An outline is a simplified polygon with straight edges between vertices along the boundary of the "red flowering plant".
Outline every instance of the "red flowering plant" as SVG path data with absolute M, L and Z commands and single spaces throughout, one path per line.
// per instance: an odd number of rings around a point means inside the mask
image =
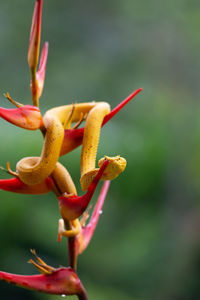
M 95 167 L 98 146 L 101 128 L 123 107 L 141 91 L 141 88 L 135 91 L 111 111 L 108 103 L 103 102 L 74 103 L 49 109 L 42 117 L 39 107 L 39 100 L 42 94 L 45 78 L 45 74 L 48 52 L 48 42 L 45 43 L 41 54 L 40 64 L 38 69 L 41 29 L 41 24 L 43 0 L 36 0 L 33 16 L 28 51 L 28 60 L 31 76 L 31 89 L 33 105 L 23 105 L 12 99 L 7 92 L 6 98 L 16 107 L 12 109 L 0 108 L 0 117 L 15 125 L 30 130 L 40 130 L 44 138 L 43 146 L 40 157 L 24 157 L 16 164 L 16 171 L 12 171 L 8 162 L 7 171 L 13 178 L 0 180 L 0 189 L 16 193 L 40 195 L 52 191 L 57 198 L 61 217 L 58 226 L 58 243 L 64 235 L 68 241 L 68 255 L 69 267 L 52 268 L 36 255 L 35 249 L 31 251 L 35 259 L 30 259 L 30 263 L 34 265 L 41 274 L 37 275 L 18 275 L 0 271 L 0 279 L 23 287 L 52 294 L 69 295 L 76 295 L 80 299 L 88 299 L 87 293 L 77 274 L 77 258 L 88 246 L 97 225 L 111 180 L 117 177 L 126 168 L 126 160 L 118 155 L 114 157 L 104 156 L 98 163 L 99 168 Z M 75 185 L 67 169 L 58 161 L 60 156 L 64 155 L 76 148 L 82 144 L 80 164 L 81 174 L 80 181 L 81 187 L 84 192 L 83 196 L 78 196 Z M 87 209 L 100 179 L 104 181 L 101 191 L 90 218 Z M 84 121 L 86 126 L 78 128 Z

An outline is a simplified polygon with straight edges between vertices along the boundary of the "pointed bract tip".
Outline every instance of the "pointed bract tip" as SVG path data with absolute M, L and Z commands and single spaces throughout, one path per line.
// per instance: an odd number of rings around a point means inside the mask
M 31 28 L 29 44 L 28 51 L 28 63 L 30 68 L 32 69 L 36 69 L 37 67 L 39 54 L 40 42 L 41 30 L 41 26 L 42 10 L 43 0 L 39 0 L 37 1 L 36 1 L 33 15 L 32 20 L 32 24 Z
M 65 134 L 62 146 L 60 155 L 63 155 L 68 153 L 81 145 L 82 143 L 84 131 L 84 126 L 83 128 L 73 129 L 67 129 L 65 130 Z M 132 93 L 126 98 L 117 106 L 107 115 L 104 118 L 102 125 L 103 126 L 112 118 L 129 102 L 139 93 L 143 90 L 143 88 L 139 88 Z
M 37 89 L 36 94 L 37 92 L 37 98 L 40 98 L 44 87 L 45 76 L 46 66 L 48 54 L 48 42 L 45 42 L 41 55 L 40 63 L 39 68 L 36 74 L 37 85 Z
M 139 93 L 142 91 L 142 88 L 140 88 L 136 90 L 132 93 L 126 98 L 118 105 L 108 114 L 105 116 L 103 121 L 102 126 L 103 126 L 112 118 L 128 103 Z

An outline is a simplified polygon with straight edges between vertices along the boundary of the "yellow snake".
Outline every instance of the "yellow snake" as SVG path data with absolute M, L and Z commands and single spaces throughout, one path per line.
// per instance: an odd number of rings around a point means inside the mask
M 70 122 L 78 122 L 82 116 L 87 115 L 83 138 L 83 143 L 81 155 L 81 185 L 83 190 L 86 190 L 99 170 L 95 167 L 97 151 L 99 140 L 101 126 L 104 118 L 110 111 L 110 107 L 108 103 L 104 102 L 90 102 L 88 103 L 84 103 L 67 105 L 54 108 L 47 111 L 44 117 L 45 137 L 42 152 L 40 157 L 27 157 L 22 159 L 18 162 L 16 167 L 19 178 L 27 185 L 35 185 L 43 181 L 47 177 L 55 171 L 56 164 L 59 158 L 64 135 L 64 125 L 69 117 L 70 115 Z M 126 165 L 125 159 L 118 157 L 111 158 L 107 157 L 110 163 L 108 167 L 110 171 L 106 169 L 103 176 L 103 180 L 111 180 L 118 176 L 124 169 Z M 62 168 L 56 168 L 60 178 L 62 178 Z M 101 166 L 101 159 L 99 163 Z
M 19 178 L 26 184 L 30 186 L 38 184 L 50 175 L 54 181 L 54 192 L 58 197 L 64 193 L 71 195 L 77 195 L 76 188 L 70 175 L 64 166 L 58 162 L 61 148 L 63 142 L 65 125 L 67 120 L 69 128 L 72 122 L 78 122 L 82 116 L 87 115 L 83 138 L 83 143 L 81 155 L 81 185 L 83 190 L 86 190 L 96 175 L 99 169 L 95 168 L 97 151 L 99 140 L 101 126 L 104 118 L 110 111 L 110 107 L 108 103 L 104 102 L 91 102 L 89 103 L 75 104 L 57 107 L 47 111 L 43 118 L 44 124 L 44 142 L 42 152 L 40 157 L 27 157 L 22 159 L 18 162 L 16 167 Z M 106 160 L 109 160 L 109 165 L 105 170 L 102 179 L 107 180 L 111 180 L 118 176 L 124 169 L 126 165 L 126 160 L 118 156 L 113 158 L 105 157 Z M 68 221 L 70 220 L 59 219 L 59 229 L 58 240 L 60 240 L 62 235 L 69 237 L 77 235 L 81 231 L 81 226 L 78 219 Z M 103 164 L 104 158 L 99 161 L 99 168 Z
M 90 184 L 96 175 L 99 169 L 95 168 L 97 151 L 99 141 L 100 133 L 101 126 L 104 118 L 110 111 L 110 107 L 108 103 L 104 102 L 100 102 L 93 108 L 89 112 L 87 117 L 84 131 L 83 142 L 81 156 L 81 179 L 80 179 L 82 190 L 87 190 Z M 106 168 L 102 177 L 103 180 L 111 180 L 118 176 L 122 172 L 123 172 L 126 166 L 126 161 L 124 158 L 120 158 L 120 156 L 110 157 L 106 156 L 106 158 L 109 162 L 108 167 Z M 103 164 L 104 158 L 99 161 L 99 168 Z
M 19 177 L 25 184 L 30 185 L 34 185 L 39 183 L 52 173 L 58 160 L 64 136 L 64 128 L 63 126 L 65 122 L 67 117 L 73 109 L 75 107 L 72 115 L 71 122 L 75 122 L 79 121 L 81 114 L 86 114 L 89 110 L 95 106 L 95 102 L 91 103 L 85 103 L 73 105 L 68 105 L 54 108 L 46 112 L 44 119 L 44 125 L 46 130 L 44 142 L 42 151 L 41 155 L 38 160 L 34 157 L 27 157 L 20 160 L 17 164 L 16 169 Z

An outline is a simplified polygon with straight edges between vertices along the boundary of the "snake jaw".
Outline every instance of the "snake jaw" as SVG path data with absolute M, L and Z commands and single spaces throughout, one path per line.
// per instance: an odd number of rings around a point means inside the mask
M 101 180 L 112 180 L 119 176 L 119 174 L 123 172 L 125 170 L 126 164 L 126 160 L 118 155 L 119 156 L 111 157 L 105 156 L 99 160 L 98 165 L 101 168 L 104 162 L 107 161 L 109 162 L 108 166 L 105 169 L 101 177 Z M 89 186 L 97 174 L 99 170 L 99 168 L 92 169 L 94 170 L 89 171 L 82 176 L 80 180 L 81 186 L 83 191 L 88 189 Z
M 104 180 L 112 180 L 119 176 L 119 174 L 123 172 L 125 170 L 126 166 L 127 163 L 125 158 L 122 157 L 121 158 L 120 155 L 113 157 L 104 156 L 106 157 L 100 159 L 98 163 L 98 166 L 101 167 L 104 161 L 107 160 L 109 161 L 109 163 L 103 174 L 101 179 Z

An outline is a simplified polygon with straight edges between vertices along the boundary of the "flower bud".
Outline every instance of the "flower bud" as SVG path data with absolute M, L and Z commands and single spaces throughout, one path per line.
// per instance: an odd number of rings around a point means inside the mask
M 41 24 L 42 10 L 43 0 L 36 0 L 33 16 L 32 20 L 32 24 L 31 28 L 29 44 L 28 51 L 28 62 L 29 66 L 31 69 L 35 69 L 37 68 L 39 53 L 40 44 L 41 28 Z

